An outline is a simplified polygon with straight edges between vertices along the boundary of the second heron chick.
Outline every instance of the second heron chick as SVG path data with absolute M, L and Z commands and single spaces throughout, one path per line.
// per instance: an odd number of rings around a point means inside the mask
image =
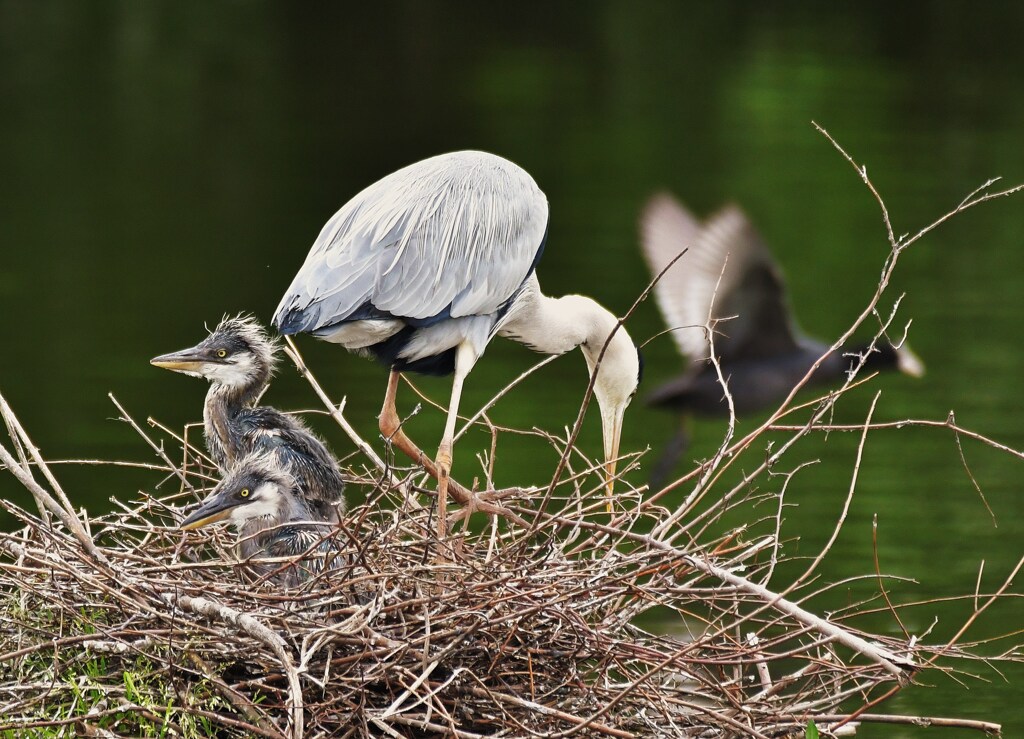
M 268 336 L 264 328 L 252 317 L 237 316 L 223 319 L 208 337 L 195 346 L 149 360 L 153 365 L 208 380 L 211 384 L 204 405 L 204 431 L 207 448 L 221 472 L 228 473 L 240 459 L 258 451 L 273 454 L 280 465 L 296 479 L 299 496 L 308 501 L 316 518 L 333 522 L 339 520 L 339 509 L 344 509 L 343 491 L 345 484 L 336 459 L 323 442 L 299 420 L 270 406 L 257 406 L 260 397 L 268 386 L 276 364 L 277 343 Z
M 252 558 L 294 558 L 294 562 L 252 562 L 260 576 L 270 575 L 283 584 L 294 586 L 335 565 L 342 547 L 334 537 L 334 527 L 319 518 L 308 501 L 301 496 L 296 479 L 283 467 L 273 453 L 259 452 L 248 456 L 238 462 L 213 490 L 179 526 L 187 531 L 221 521 L 230 521 L 239 536 L 239 556 L 245 560 Z

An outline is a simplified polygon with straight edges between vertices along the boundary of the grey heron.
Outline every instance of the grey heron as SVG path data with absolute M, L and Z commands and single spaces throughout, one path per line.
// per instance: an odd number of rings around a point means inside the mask
M 278 455 L 266 452 L 256 452 L 240 459 L 195 510 L 180 523 L 181 530 L 192 530 L 225 520 L 231 523 L 239 536 L 239 555 L 244 560 L 255 558 L 293 558 L 297 561 L 282 566 L 280 562 L 252 562 L 259 576 L 274 574 L 275 579 L 282 584 L 293 586 L 335 564 L 342 547 L 334 537 L 335 527 L 320 519 L 307 500 L 303 498 L 297 481 L 282 464 Z
M 338 521 L 338 508 L 344 508 L 343 492 L 345 483 L 336 460 L 321 440 L 299 420 L 272 407 L 257 405 L 275 370 L 277 345 L 255 319 L 245 316 L 227 317 L 200 343 L 190 348 L 157 357 L 149 361 L 155 366 L 206 379 L 211 383 L 204 406 L 204 428 L 206 445 L 215 463 L 222 472 L 228 472 L 238 460 L 256 451 L 266 451 L 277 457 L 282 467 L 296 478 L 300 495 L 309 501 L 317 517 L 331 521 Z
M 714 335 L 714 347 L 737 414 L 753 412 L 781 402 L 827 351 L 830 345 L 804 335 L 795 325 L 787 300 L 783 275 L 765 243 L 743 212 L 735 205 L 727 206 L 702 223 L 667 193 L 651 197 L 640 220 L 642 251 L 654 276 L 669 267 L 654 289 L 659 308 L 681 353 L 690 361 L 684 373 L 655 389 L 647 399 L 649 405 L 686 414 L 724 417 L 729 412 L 716 370 L 709 361 L 711 345 L 704 327 L 710 321 L 728 318 Z M 864 357 L 867 370 L 896 369 L 915 377 L 922 375 L 925 367 L 906 345 L 897 348 L 884 341 L 873 347 L 867 343 L 851 345 L 826 357 L 808 381 L 813 386 L 842 380 Z M 667 473 L 685 444 L 685 432 L 682 428 L 657 466 L 655 475 Z M 689 250 L 675 264 L 669 265 L 685 248 Z
M 384 362 L 391 370 L 380 421 L 381 432 L 438 478 L 439 524 L 445 528 L 444 506 L 452 460 L 453 437 L 464 380 L 495 335 L 511 338 L 538 352 L 558 355 L 580 347 L 593 380 L 602 423 L 607 487 L 611 493 L 624 411 L 638 386 L 640 367 L 637 349 L 614 315 L 590 298 L 578 295 L 553 298 L 543 295 L 534 271 L 545 246 L 548 222 L 548 199 L 526 171 L 502 157 L 478 151 L 463 151 L 434 156 L 394 172 L 359 192 L 327 221 L 276 310 L 272 323 L 285 335 L 305 332 Z M 400 373 L 454 374 L 446 422 L 434 466 L 401 431 L 394 402 Z

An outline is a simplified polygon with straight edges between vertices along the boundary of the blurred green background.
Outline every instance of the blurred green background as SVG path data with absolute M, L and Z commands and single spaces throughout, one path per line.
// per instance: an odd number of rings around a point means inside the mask
M 105 393 L 113 392 L 140 421 L 150 415 L 175 428 L 200 418 L 205 384 L 149 367 L 149 357 L 195 343 L 222 314 L 248 310 L 267 321 L 324 221 L 356 191 L 400 166 L 443 151 L 477 147 L 509 157 L 531 172 L 551 202 L 550 240 L 538 274 L 548 294 L 589 293 L 618 314 L 625 311 L 649 281 L 637 252 L 636 216 L 651 192 L 668 188 L 702 215 L 733 199 L 747 210 L 785 267 L 800 322 L 808 332 L 831 340 L 849 324 L 871 295 L 887 251 L 879 209 L 855 173 L 810 124 L 819 121 L 864 165 L 887 201 L 897 233 L 918 231 L 991 176 L 1024 182 L 1024 5 L 1007 3 L 457 2 L 310 3 L 170 1 L 0 2 L 0 327 L 0 387 L 47 458 L 151 459 L 152 453 L 117 416 Z M 836 421 L 860 422 L 876 389 L 883 390 L 875 420 L 956 416 L 959 422 L 1015 448 L 1024 447 L 1019 376 L 1024 357 L 1024 196 L 983 205 L 949 222 L 904 254 L 885 308 L 905 291 L 900 316 L 930 371 L 922 381 L 884 377 L 839 404 Z M 1021 460 L 965 440 L 963 454 L 998 519 L 995 526 L 967 475 L 951 434 L 909 428 L 871 435 L 848 522 L 823 572 L 832 580 L 872 571 L 871 520 L 878 514 L 881 569 L 917 581 L 892 585 L 900 601 L 972 592 L 983 561 L 982 592 L 996 588 L 1022 554 Z M 876 710 L 999 720 L 1011 737 L 1024 733 L 1024 670 L 1010 666 L 1002 675 L 977 662 L 970 675 L 934 676 Z M 856 438 L 837 434 L 808 440 L 788 461 L 822 460 L 796 478 L 788 494 L 788 554 L 813 554 L 830 533 L 848 487 Z M 576 352 L 544 368 L 492 413 L 498 423 L 559 431 L 574 419 L 587 374 Z M 307 359 L 334 398 L 348 397 L 348 417 L 374 444 L 385 370 L 333 347 L 301 340 Z M 96 512 L 158 485 L 158 476 L 103 467 L 61 467 L 58 472 L 72 498 Z M 513 343 L 495 341 L 468 381 L 462 408 L 473 411 L 537 358 Z M 498 484 L 542 481 L 554 466 L 555 454 L 538 441 L 507 439 L 498 446 Z M 677 421 L 635 404 L 626 418 L 624 450 L 652 449 L 633 478 L 639 484 Z M 908 629 L 936 641 L 952 635 L 971 603 L 921 606 L 903 616 Z M 671 340 L 665 335 L 647 345 L 644 392 L 681 368 Z M 265 400 L 286 409 L 318 406 L 307 384 L 286 367 Z M 966 639 L 1024 628 L 1024 609 L 1015 600 L 993 609 Z M 653 301 L 646 301 L 627 325 L 639 343 L 663 329 Z M 441 414 L 427 409 L 409 423 L 412 434 L 431 451 L 442 426 Z M 486 436 L 473 433 L 458 446 L 456 475 L 471 477 Z M 721 423 L 697 425 L 688 459 L 706 458 L 722 435 Z M 860 737 L 918 737 L 923 729 L 864 726 Z M 339 430 L 314 420 L 340 455 L 353 450 Z M 598 419 L 590 417 L 581 444 L 600 454 Z M 4 474 L 0 494 L 29 506 L 25 491 Z M 446 400 L 447 381 L 419 382 L 432 397 Z M 873 589 L 869 584 L 848 588 L 850 601 Z M 399 404 L 407 412 L 415 403 L 407 391 Z M 931 730 L 953 739 L 970 732 Z

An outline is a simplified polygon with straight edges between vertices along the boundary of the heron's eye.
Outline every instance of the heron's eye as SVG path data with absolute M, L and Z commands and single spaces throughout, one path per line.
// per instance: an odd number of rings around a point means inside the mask
M 223 349 L 219 349 L 216 353 L 218 358 L 225 358 L 227 355 L 227 350 L 222 348 Z
M 242 498 L 246 498 L 250 495 L 250 491 L 248 488 L 244 488 L 239 491 L 239 496 Z

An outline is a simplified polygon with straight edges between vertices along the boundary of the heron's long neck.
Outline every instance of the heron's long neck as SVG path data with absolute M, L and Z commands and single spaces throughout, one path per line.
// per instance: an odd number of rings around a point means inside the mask
M 613 315 L 590 298 L 573 295 L 555 299 L 542 295 L 535 276 L 527 282 L 498 329 L 498 333 L 521 342 L 537 351 L 553 354 L 562 354 L 576 347 L 582 350 L 593 385 L 593 394 L 600 409 L 609 492 L 611 492 L 619 446 L 623 413 L 638 385 L 641 365 L 638 352 L 629 335 Z
M 499 335 L 513 339 L 538 352 L 549 354 L 561 354 L 581 346 L 586 350 L 599 352 L 618 321 L 612 314 L 590 298 L 578 295 L 570 295 L 559 298 L 544 296 L 534 275 L 526 284 L 498 330 Z
M 219 468 L 227 469 L 234 463 L 241 443 L 241 431 L 234 426 L 238 412 L 253 405 L 269 383 L 269 371 L 255 373 L 248 383 L 235 385 L 212 383 L 207 394 L 204 409 L 204 431 L 208 450 Z

